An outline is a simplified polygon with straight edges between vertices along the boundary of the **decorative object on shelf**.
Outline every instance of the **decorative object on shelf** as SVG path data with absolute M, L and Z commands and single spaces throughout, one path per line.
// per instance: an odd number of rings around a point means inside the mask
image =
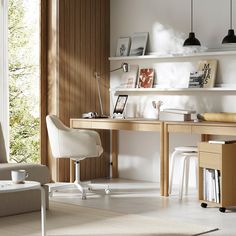
M 201 46 L 200 41 L 195 37 L 195 33 L 193 31 L 193 0 L 191 0 L 191 30 L 189 34 L 189 36 L 184 42 L 183 46 Z
M 148 37 L 148 32 L 137 32 L 132 35 L 131 42 L 131 46 L 129 56 L 140 56 L 145 55 L 146 48 Z
M 190 72 L 190 76 L 188 88 L 203 88 L 203 71 L 196 71 L 194 72 Z
M 203 73 L 203 88 L 210 88 L 214 87 L 216 75 L 217 67 L 217 60 L 213 59 L 211 60 L 207 60 L 199 61 L 198 66 L 198 71 L 202 71 Z
M 116 118 L 124 118 L 124 111 L 126 103 L 127 103 L 128 95 L 119 95 L 117 99 L 113 113 L 113 116 L 111 117 Z
M 118 40 L 117 45 L 116 56 L 120 57 L 123 56 L 128 56 L 130 48 L 130 37 L 120 37 Z
M 159 121 L 160 109 L 160 108 L 163 104 L 163 102 L 159 100 L 157 101 L 152 101 L 152 105 L 153 107 L 156 111 L 156 117 Z
M 139 78 L 137 87 L 140 88 L 152 88 L 154 79 L 154 69 L 152 68 L 142 68 L 141 70 L 140 68 L 139 74 Z
M 94 74 L 97 84 L 97 87 L 99 100 L 100 110 L 101 114 L 97 117 L 95 118 L 108 118 L 108 116 L 104 114 L 102 102 L 100 87 L 100 80 L 101 78 L 104 74 L 101 75 L 96 72 Z M 117 71 L 122 69 L 124 73 L 125 72 L 128 72 L 129 68 L 129 67 L 128 63 L 122 63 L 121 66 L 115 69 L 109 71 L 112 72 Z
M 236 42 L 236 37 L 234 33 L 234 31 L 232 27 L 232 0 L 230 0 L 230 29 L 228 31 L 228 35 L 225 36 L 222 41 L 222 44 L 235 44 Z
M 130 65 L 129 67 L 129 71 L 127 73 L 123 73 L 121 79 L 121 83 L 120 88 L 135 88 L 136 86 L 138 74 L 139 66 L 137 65 Z

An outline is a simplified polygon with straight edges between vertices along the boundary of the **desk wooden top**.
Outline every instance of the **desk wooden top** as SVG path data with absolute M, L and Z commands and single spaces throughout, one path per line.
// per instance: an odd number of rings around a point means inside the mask
M 167 121 L 169 122 L 164 122 L 166 130 L 166 131 L 171 132 L 190 133 L 204 134 L 221 135 L 236 135 L 236 123 L 220 122 L 207 122 L 205 121 L 201 122 L 185 121 L 181 122 L 177 122 Z
M 108 130 L 123 130 L 144 131 L 161 131 L 163 123 L 163 122 L 153 119 L 109 119 L 111 118 L 105 119 L 87 119 L 77 118 L 73 118 L 71 119 L 70 120 L 70 127 L 73 128 L 103 129 Z

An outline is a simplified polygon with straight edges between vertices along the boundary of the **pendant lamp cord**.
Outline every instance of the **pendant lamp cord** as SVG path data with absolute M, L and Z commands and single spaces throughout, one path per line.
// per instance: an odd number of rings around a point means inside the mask
M 232 0 L 230 0 L 230 29 L 232 29 Z
M 193 32 L 193 0 L 191 0 L 191 32 Z M 233 0 L 231 0 L 231 1 L 232 1 Z

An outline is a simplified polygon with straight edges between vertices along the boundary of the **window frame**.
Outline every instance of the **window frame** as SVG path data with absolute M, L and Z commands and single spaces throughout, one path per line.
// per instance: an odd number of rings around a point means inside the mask
M 8 73 L 8 0 L 0 0 L 0 120 L 2 127 L 7 153 L 9 153 L 9 94 Z

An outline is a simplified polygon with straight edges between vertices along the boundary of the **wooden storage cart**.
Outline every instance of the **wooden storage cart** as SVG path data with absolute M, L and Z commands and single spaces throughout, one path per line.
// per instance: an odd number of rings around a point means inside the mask
M 199 158 L 199 198 L 202 207 L 206 208 L 208 205 L 218 207 L 220 212 L 225 212 L 226 208 L 232 206 L 236 206 L 236 143 L 226 144 L 211 144 L 207 142 L 202 142 L 198 144 Z M 213 202 L 204 200 L 204 185 L 203 180 L 204 182 L 203 172 L 204 168 L 215 169 L 220 171 L 220 203 Z

